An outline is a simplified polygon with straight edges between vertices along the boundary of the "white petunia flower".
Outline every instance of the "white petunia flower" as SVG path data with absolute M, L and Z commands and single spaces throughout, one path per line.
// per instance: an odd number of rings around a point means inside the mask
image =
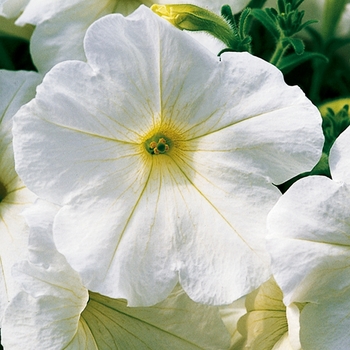
M 4 310 L 8 302 L 18 289 L 11 276 L 11 267 L 19 259 L 23 259 L 25 254 L 27 242 L 27 228 L 24 220 L 21 215 L 22 210 L 32 203 L 35 197 L 24 185 L 16 173 L 15 168 L 12 144 L 12 117 L 22 105 L 28 102 L 35 94 L 35 88 L 42 78 L 34 72 L 15 72 L 0 70 L 0 182 L 0 327 Z
M 42 198 L 63 206 L 55 219 L 54 238 L 58 249 L 81 275 L 85 284 L 89 289 L 111 297 L 126 298 L 131 305 L 152 305 L 165 298 L 179 281 L 191 298 L 196 301 L 215 304 L 229 303 L 256 288 L 269 277 L 269 259 L 265 249 L 265 222 L 267 214 L 281 194 L 274 185 L 312 167 L 320 156 L 323 140 L 319 113 L 298 87 L 289 87 L 284 82 L 281 72 L 271 65 L 247 53 L 227 53 L 220 60 L 192 39 L 143 7 L 127 18 L 120 15 L 110 15 L 94 23 L 87 32 L 85 47 L 88 63 L 76 61 L 64 62 L 51 69 L 39 87 L 36 98 L 18 113 L 14 130 L 14 144 L 18 170 L 28 187 Z
M 304 350 L 311 349 L 350 349 L 350 338 L 349 334 L 350 320 L 350 270 L 349 266 L 350 252 L 350 214 L 349 210 L 350 202 L 350 129 L 346 129 L 339 137 L 334 144 L 329 157 L 332 180 L 326 177 L 314 176 L 303 179 L 294 184 L 278 202 L 271 212 L 268 218 L 268 225 L 270 233 L 268 246 L 272 256 L 272 267 L 277 281 L 285 295 L 284 301 L 287 305 L 292 302 L 304 302 L 308 303 L 301 313 L 301 343 Z
M 2 332 L 3 344 L 7 350 L 37 349 L 42 350 L 69 349 L 78 350 L 117 349 L 165 349 L 229 349 L 229 335 L 221 320 L 218 308 L 197 304 L 190 300 L 180 288 L 176 287 L 167 299 L 152 307 L 131 308 L 127 306 L 125 300 L 111 299 L 96 293 L 89 292 L 82 284 L 79 276 L 69 265 L 63 256 L 57 252 L 52 239 L 52 222 L 58 208 L 43 201 L 39 201 L 33 207 L 26 211 L 26 217 L 31 230 L 29 241 L 29 260 L 19 263 L 12 272 L 23 289 L 11 302 L 5 314 Z
M 273 278 L 271 278 L 264 283 L 256 290 L 247 295 L 245 304 L 246 304 L 247 313 L 238 321 L 238 330 L 246 340 L 245 346 L 240 348 L 245 348 L 253 350 L 301 350 L 299 338 L 299 310 L 297 305 L 292 304 L 287 308 L 283 302 L 283 294 Z
M 127 15 L 131 13 L 142 4 L 150 6 L 155 3 L 168 4 L 175 3 L 171 0 L 161 0 L 157 1 L 149 0 L 38 0 L 24 0 L 19 4 L 20 0 L 3 0 L 2 8 L 0 2 L 0 14 L 9 17 L 16 17 L 20 15 L 15 24 L 22 26 L 28 23 L 37 26 L 31 39 L 31 52 L 34 64 L 41 73 L 45 73 L 57 63 L 70 59 L 74 59 L 85 60 L 83 45 L 83 40 L 86 30 L 93 22 L 107 14 L 116 13 L 120 13 Z M 218 13 L 223 4 L 221 1 L 205 0 L 192 0 L 191 3 L 207 8 Z M 228 2 L 232 7 L 234 13 L 241 11 L 249 2 L 249 0 L 232 0 Z M 177 0 L 178 3 L 188 3 L 188 0 Z

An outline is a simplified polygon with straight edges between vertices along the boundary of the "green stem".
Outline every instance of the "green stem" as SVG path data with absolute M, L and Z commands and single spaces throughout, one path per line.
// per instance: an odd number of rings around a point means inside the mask
M 326 71 L 327 63 L 322 60 L 315 60 L 313 64 L 313 68 L 314 70 L 312 78 L 310 90 L 309 95 L 310 100 L 317 105 L 320 101 L 320 91 L 325 71 Z
M 282 43 L 282 40 L 279 40 L 276 46 L 276 48 L 269 62 L 277 67 L 290 45 L 285 45 L 285 47 Z
M 338 24 L 340 20 L 341 16 L 344 11 L 347 0 L 326 0 L 324 7 L 323 13 L 322 26 L 322 35 L 325 40 L 326 41 L 334 37 L 335 32 Z

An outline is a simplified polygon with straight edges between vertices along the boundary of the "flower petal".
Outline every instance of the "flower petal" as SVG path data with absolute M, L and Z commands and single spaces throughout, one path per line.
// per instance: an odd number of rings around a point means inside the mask
M 1 124 L 5 123 L 9 120 L 12 120 L 13 115 L 17 112 L 20 107 L 32 99 L 35 95 L 36 86 L 41 82 L 42 76 L 34 72 L 19 71 L 17 72 L 12 71 L 0 70 L 0 77 L 1 80 L 0 89 L 1 98 L 0 103 L 0 120 Z
M 336 181 L 344 182 L 350 184 L 350 168 L 349 161 L 350 147 L 349 143 L 350 133 L 350 129 L 348 128 L 337 138 L 330 152 L 329 161 L 332 177 Z
M 51 69 L 57 63 L 70 59 L 76 59 L 85 60 L 85 56 L 83 48 L 83 41 L 86 30 L 94 21 L 103 16 L 113 12 L 115 5 L 115 0 L 88 0 L 84 1 L 78 0 L 65 0 L 61 1 L 53 0 L 47 0 L 43 2 L 39 0 L 31 0 L 20 17 L 16 21 L 16 25 L 23 25 L 29 23 L 36 27 L 31 39 L 31 52 L 33 61 L 39 72 L 44 73 Z
M 40 82 L 41 78 L 39 75 L 33 72 L 12 72 L 4 70 L 0 72 L 0 179 L 0 282 L 0 326 L 4 310 L 8 302 L 15 294 L 18 290 L 18 287 L 12 278 L 11 273 L 12 265 L 17 261 L 25 257 L 28 235 L 27 229 L 24 218 L 19 214 L 29 205 L 33 202 L 36 196 L 26 188 L 21 180 L 16 173 L 12 145 L 12 117 L 22 105 L 34 97 L 36 85 Z
M 5 346 L 12 349 L 22 349 L 26 347 L 32 349 L 60 349 L 64 348 L 71 349 L 97 349 L 97 347 L 91 347 L 91 335 L 89 329 L 78 326 L 80 314 L 85 307 L 88 300 L 88 292 L 82 285 L 79 275 L 67 264 L 66 260 L 55 248 L 52 237 L 52 222 L 59 208 L 47 202 L 38 200 L 35 205 L 27 209 L 25 213 L 27 222 L 31 228 L 28 245 L 30 261 L 23 261 L 15 265 L 13 269 L 13 276 L 21 286 L 23 291 L 19 292 L 11 301 L 5 313 L 2 331 L 2 341 Z M 78 347 L 79 344 L 85 344 L 87 347 Z
M 350 340 L 349 331 L 350 323 L 349 310 L 350 290 L 348 288 L 335 297 L 333 296 L 319 303 L 310 303 L 305 306 L 301 313 L 301 330 L 300 334 L 302 346 L 304 350 L 319 349 L 319 350 L 338 349 L 348 349 L 350 346 Z
M 293 301 L 305 301 L 316 302 L 348 286 L 350 278 L 350 271 L 347 258 L 349 253 L 350 239 L 349 227 L 350 223 L 348 208 L 350 200 L 350 189 L 348 185 L 337 183 L 325 177 L 314 176 L 297 181 L 278 202 L 268 216 L 268 229 L 270 233 L 268 237 L 268 249 L 272 256 L 272 269 L 276 280 L 284 292 L 284 302 L 288 305 Z
M 3 343 L 9 349 L 22 349 L 26 347 L 33 349 L 69 349 L 76 350 L 112 348 L 129 349 L 133 348 L 180 349 L 226 349 L 229 345 L 229 335 L 221 319 L 218 308 L 197 304 L 190 300 L 178 285 L 167 299 L 151 308 L 134 308 L 128 307 L 125 300 L 111 299 L 105 296 L 87 291 L 83 286 L 79 276 L 69 265 L 63 256 L 56 251 L 51 235 L 53 219 L 59 207 L 40 200 L 34 206 L 26 210 L 26 218 L 31 230 L 29 242 L 29 261 L 23 261 L 15 267 L 14 274 L 24 291 L 16 295 L 7 308 L 2 331 Z
M 143 307 L 127 307 L 125 301 L 105 297 L 99 294 L 90 293 L 90 299 L 86 309 L 82 312 L 82 317 L 89 327 L 99 347 L 115 345 L 122 349 L 142 348 L 171 349 L 226 349 L 229 345 L 229 335 L 219 317 L 218 309 L 195 303 L 189 299 L 183 291 L 177 287 L 167 299 L 156 305 L 148 308 Z
M 85 60 L 85 56 L 83 48 L 83 41 L 86 30 L 93 22 L 107 14 L 116 13 L 120 13 L 127 15 L 131 13 L 142 4 L 150 6 L 155 2 L 151 0 L 61 0 L 47 0 L 43 2 L 39 0 L 22 0 L 23 4 L 18 4 L 23 12 L 16 22 L 17 25 L 23 25 L 29 23 L 36 26 L 35 30 L 31 39 L 31 52 L 33 61 L 38 70 L 43 74 L 50 70 L 55 64 L 71 59 Z M 219 13 L 222 4 L 218 1 L 198 0 L 193 0 L 197 5 L 211 9 Z M 249 0 L 232 1 L 233 14 L 239 12 L 248 4 Z M 20 12 L 17 8 L 9 8 L 7 2 L 5 2 L 3 12 L 11 17 L 17 17 Z M 173 0 L 160 0 L 159 3 L 173 3 Z M 187 3 L 187 0 L 178 0 L 178 3 Z M 13 7 L 14 0 L 11 5 Z
M 14 18 L 18 16 L 25 7 L 30 1 L 31 0 L 1 0 L 0 3 L 0 15 L 5 17 L 8 18 Z
M 256 290 L 247 295 L 246 300 L 246 305 L 247 313 L 238 322 L 238 329 L 242 335 L 246 337 L 246 347 L 253 350 L 266 349 L 272 349 L 277 342 L 288 332 L 288 327 L 286 315 L 286 308 L 282 301 L 282 292 L 275 282 L 273 278 L 271 278 Z

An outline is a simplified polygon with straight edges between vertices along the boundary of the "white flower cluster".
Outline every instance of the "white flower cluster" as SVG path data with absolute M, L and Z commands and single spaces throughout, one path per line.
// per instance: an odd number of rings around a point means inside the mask
M 1 0 L 0 15 L 19 18 L 15 23 L 35 25 L 30 45 L 32 57 L 39 73 L 0 71 L 0 315 L 1 341 L 6 350 L 41 349 L 245 349 L 350 349 L 348 297 L 349 293 L 350 200 L 349 131 L 344 132 L 334 145 L 330 158 L 332 178 L 310 177 L 299 181 L 282 196 L 276 186 L 301 173 L 311 170 L 321 156 L 323 141 L 320 113 L 299 88 L 288 86 L 278 68 L 248 53 L 226 52 L 219 58 L 204 46 L 151 11 L 152 1 L 92 0 L 26 1 Z M 217 11 L 222 3 L 198 0 L 196 4 Z M 234 11 L 238 12 L 247 5 L 248 1 L 235 1 Z

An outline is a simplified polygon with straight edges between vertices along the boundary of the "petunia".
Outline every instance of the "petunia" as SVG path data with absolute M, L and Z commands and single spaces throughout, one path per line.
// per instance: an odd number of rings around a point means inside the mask
M 269 260 L 265 247 L 265 222 L 267 214 L 281 194 L 274 185 L 312 167 L 320 156 L 323 139 L 319 113 L 298 87 L 286 86 L 280 71 L 271 65 L 247 53 L 228 53 L 220 60 L 188 36 L 154 14 L 148 8 L 142 7 L 128 17 L 109 15 L 94 23 L 88 31 L 85 40 L 87 63 L 76 61 L 63 62 L 52 69 L 38 88 L 36 98 L 20 110 L 16 118 L 14 133 L 15 153 L 18 171 L 29 188 L 42 198 L 62 206 L 55 219 L 54 238 L 58 249 L 81 275 L 84 283 L 91 290 L 114 298 L 126 298 L 131 305 L 152 305 L 165 298 L 179 281 L 191 298 L 196 301 L 215 304 L 228 304 L 256 288 L 269 277 Z
M 5 314 L 2 332 L 3 346 L 9 350 L 35 349 L 52 350 L 70 349 L 74 350 L 115 349 L 229 349 L 229 335 L 220 317 L 219 308 L 193 303 L 178 285 L 166 300 L 152 307 L 131 308 L 127 306 L 125 300 L 112 299 L 96 293 L 90 292 L 84 287 L 78 274 L 69 265 L 63 256 L 57 252 L 52 239 L 52 223 L 58 207 L 43 201 L 39 201 L 25 213 L 30 228 L 28 260 L 16 265 L 13 272 L 16 279 L 22 285 L 22 289 L 10 303 Z
M 15 72 L 0 70 L 0 94 L 1 98 L 0 103 L 0 326 L 5 306 L 18 289 L 11 276 L 11 268 L 14 263 L 25 256 L 28 234 L 24 219 L 20 215 L 23 209 L 33 202 L 35 195 L 26 188 L 16 173 L 15 168 L 12 144 L 12 117 L 22 105 L 28 102 L 35 94 L 35 88 L 42 78 L 34 72 Z
M 258 350 L 262 349 L 267 350 L 301 350 L 299 338 L 299 311 L 298 306 L 293 304 L 286 308 L 283 302 L 283 293 L 272 277 L 264 283 L 256 290 L 247 295 L 246 300 L 246 305 L 247 313 L 241 317 L 238 323 L 238 330 L 246 340 L 245 347 L 254 350 Z
M 173 0 L 161 0 L 157 1 L 149 0 L 38 0 L 22 0 L 21 6 L 15 6 L 19 3 L 14 0 L 3 0 L 3 5 L 4 9 L 0 14 L 7 16 L 16 17 L 20 15 L 15 24 L 22 26 L 28 23 L 37 26 L 31 39 L 31 52 L 33 60 L 37 68 L 41 73 L 45 73 L 56 64 L 64 60 L 73 59 L 85 60 L 83 45 L 83 38 L 88 27 L 96 20 L 108 14 L 115 13 L 129 14 L 142 4 L 150 6 L 156 3 L 173 3 Z M 194 0 L 191 2 L 219 13 L 221 6 L 223 5 L 221 1 L 205 0 Z M 232 0 L 229 2 L 232 7 L 234 13 L 241 11 L 249 2 L 249 0 Z M 178 0 L 177 3 L 187 3 L 187 0 Z M 24 9 L 23 14 L 19 12 Z
M 272 257 L 272 267 L 277 281 L 285 295 L 284 301 L 287 305 L 292 302 L 302 302 L 307 303 L 301 314 L 300 322 L 301 328 L 300 333 L 302 349 L 346 349 L 350 347 L 349 327 L 350 323 L 350 271 L 349 267 L 350 251 L 350 217 L 349 213 L 350 197 L 350 146 L 349 142 L 350 134 L 350 129 L 346 129 L 336 140 L 331 150 L 329 160 L 332 179 L 318 176 L 306 178 L 295 183 L 278 202 L 271 212 L 268 218 L 269 236 L 268 247 Z

